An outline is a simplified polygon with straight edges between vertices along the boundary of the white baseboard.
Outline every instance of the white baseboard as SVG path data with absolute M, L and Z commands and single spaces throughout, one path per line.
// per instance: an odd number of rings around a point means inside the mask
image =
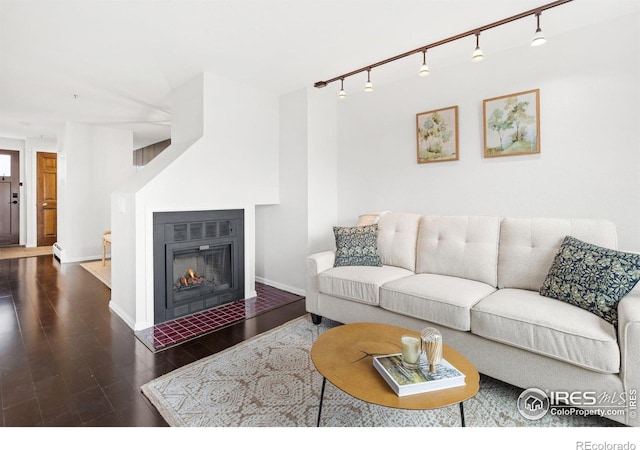
M 72 263 L 92 261 L 98 260 L 102 260 L 102 254 L 93 256 L 79 257 L 69 258 L 66 254 L 61 245 L 57 241 L 52 245 L 53 255 L 62 263 Z
M 64 252 L 63 252 L 60 259 L 61 263 L 73 263 L 84 262 L 102 260 L 102 256 L 101 255 L 97 256 L 79 257 L 73 258 L 67 258 L 64 256 Z M 107 258 L 105 259 L 109 259 L 111 258 Z
M 143 323 L 142 328 L 137 328 L 136 329 L 136 325 L 139 327 L 142 325 L 136 323 L 129 315 L 116 304 L 111 299 L 109 303 L 109 308 L 125 322 L 132 330 L 137 331 L 145 328 Z
M 265 279 L 261 277 L 256 276 L 255 279 L 256 281 L 275 288 L 302 296 L 306 296 L 306 290 L 300 289 L 274 281 Z

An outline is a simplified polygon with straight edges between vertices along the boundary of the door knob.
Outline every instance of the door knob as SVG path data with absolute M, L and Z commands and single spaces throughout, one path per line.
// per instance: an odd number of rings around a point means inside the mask
M 15 200 L 10 203 L 16 204 L 19 202 L 16 200 Z
M 44 207 L 48 206 L 48 202 L 47 204 L 46 202 L 41 205 Z

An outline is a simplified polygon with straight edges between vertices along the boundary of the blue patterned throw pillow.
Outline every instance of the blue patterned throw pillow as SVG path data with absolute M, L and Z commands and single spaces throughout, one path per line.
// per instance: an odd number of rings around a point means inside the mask
M 616 326 L 618 318 L 617 307 L 620 300 L 631 291 L 640 279 L 640 254 L 622 252 L 597 246 L 577 239 L 570 236 L 566 236 L 554 260 L 551 268 L 540 290 L 541 295 L 564 301 L 589 311 L 595 314 Z
M 336 245 L 336 255 L 334 267 L 343 266 L 382 266 L 380 258 L 377 252 L 377 240 L 378 224 L 373 225 L 352 227 L 333 227 Z

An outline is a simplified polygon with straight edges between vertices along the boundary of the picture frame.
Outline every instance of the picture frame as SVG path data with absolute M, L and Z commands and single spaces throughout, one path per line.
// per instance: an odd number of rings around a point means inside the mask
M 540 110 L 539 89 L 535 89 L 483 100 L 484 158 L 532 154 L 540 154 Z
M 417 160 L 418 164 L 435 162 L 454 161 L 459 159 L 458 118 L 458 105 L 424 112 L 416 114 L 416 130 L 417 152 Z

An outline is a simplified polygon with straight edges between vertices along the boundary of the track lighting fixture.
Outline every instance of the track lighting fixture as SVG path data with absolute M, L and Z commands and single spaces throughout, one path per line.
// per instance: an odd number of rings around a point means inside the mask
M 420 68 L 419 74 L 421 77 L 425 77 L 429 75 L 430 72 L 428 66 L 426 62 L 426 55 L 427 49 L 423 50 L 423 63 L 421 67 Z
M 367 82 L 365 85 L 364 91 L 366 92 L 370 92 L 373 91 L 373 86 L 370 80 L 370 69 L 368 69 L 367 72 Z
M 476 37 L 476 47 L 472 57 L 472 61 L 481 61 L 483 58 L 483 53 L 479 45 L 479 41 L 480 33 L 535 14 L 537 21 L 537 27 L 535 35 L 531 45 L 534 46 L 545 44 L 546 40 L 540 27 L 540 16 L 542 12 L 552 8 L 572 2 L 574 0 L 557 0 L 545 5 L 506 18 L 441 40 L 389 58 L 353 71 L 344 74 L 331 79 L 315 82 L 313 87 L 320 88 L 326 87 L 330 83 L 340 80 L 341 84 L 341 89 L 338 96 L 341 99 L 347 98 L 344 89 L 344 79 L 362 72 L 367 71 L 368 74 L 365 89 L 366 93 L 372 91 L 373 87 L 370 80 L 370 73 L 372 69 L 418 53 L 423 53 L 423 63 L 419 72 L 419 76 L 426 76 L 430 73 L 426 60 L 426 54 L 429 49 L 443 45 L 464 38 L 475 35 Z
M 474 62 L 478 62 L 483 60 L 484 58 L 483 53 L 479 46 L 479 38 L 480 34 L 478 31 L 476 34 L 476 47 L 473 53 L 472 60 Z
M 540 18 L 541 12 L 537 12 L 536 14 L 537 24 L 537 28 L 533 39 L 531 43 L 531 46 L 538 46 L 542 45 L 546 43 L 546 39 L 540 27 Z
M 338 98 L 341 99 L 345 99 L 346 97 L 346 93 L 344 89 L 344 78 L 342 78 L 341 81 L 341 90 L 339 91 Z

